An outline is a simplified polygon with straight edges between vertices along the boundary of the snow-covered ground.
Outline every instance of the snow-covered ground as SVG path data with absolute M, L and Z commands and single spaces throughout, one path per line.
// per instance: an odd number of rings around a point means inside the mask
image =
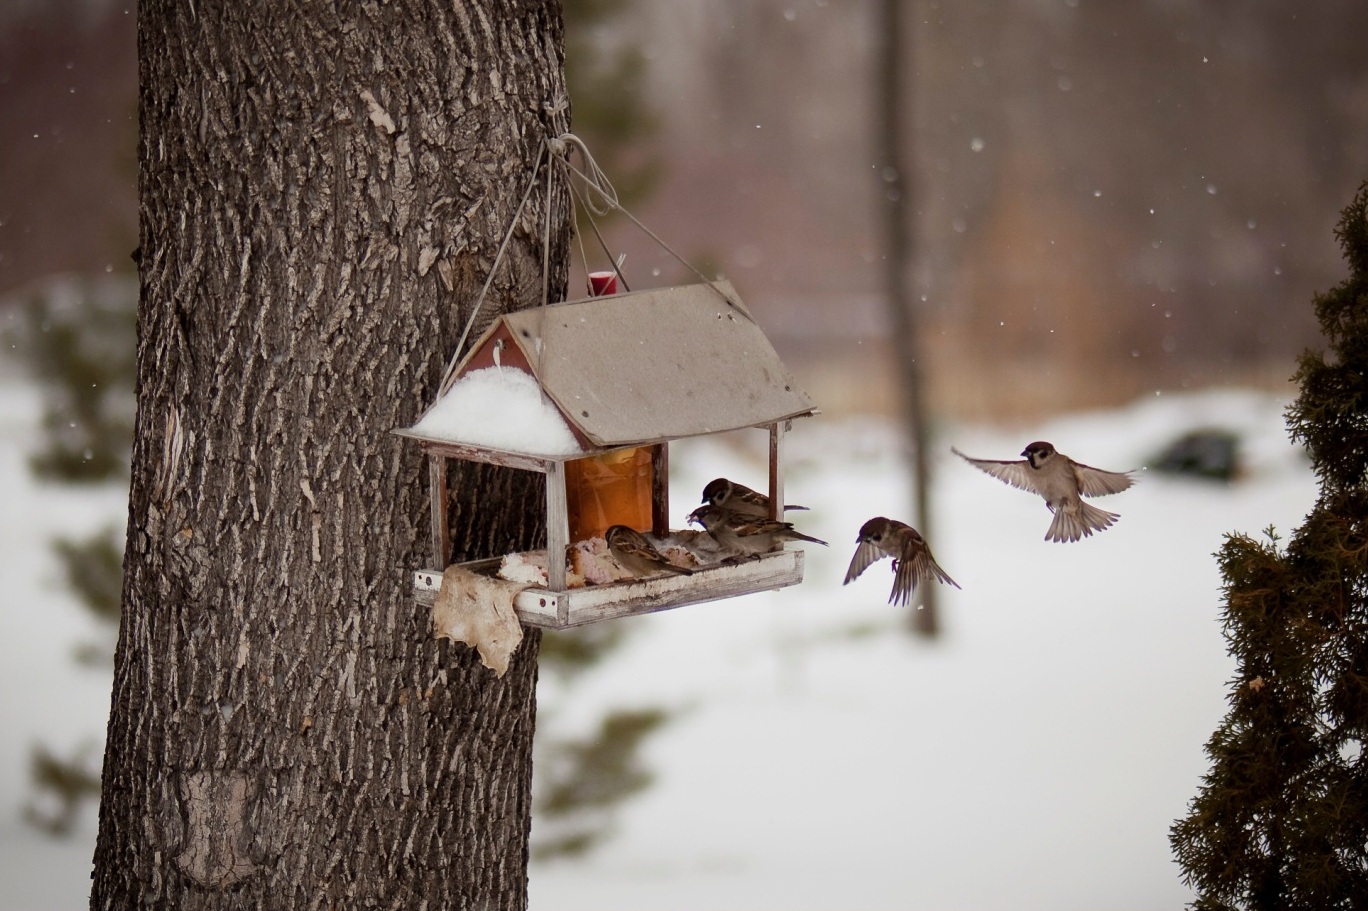
M 1257 393 L 1225 391 L 1156 397 L 1113 411 L 1064 417 L 1029 427 L 938 426 L 932 549 L 963 590 L 939 589 L 944 636 L 930 644 L 907 633 L 907 613 L 886 605 L 892 573 L 884 561 L 847 588 L 840 585 L 861 522 L 879 513 L 909 520 L 907 474 L 890 427 L 876 422 L 819 418 L 794 427 L 787 498 L 813 509 L 790 517 L 833 547 L 807 546 L 807 582 L 795 588 L 621 621 L 631 633 L 623 648 L 568 689 L 544 674 L 547 723 L 562 731 L 586 730 L 607 707 L 664 706 L 680 711 L 646 746 L 656 784 L 617 813 L 615 835 L 590 857 L 533 865 L 530 902 L 537 911 L 685 909 L 1116 909 L 1174 909 L 1190 898 L 1170 854 L 1166 830 L 1194 795 L 1206 766 L 1201 747 L 1221 717 L 1231 665 L 1219 630 L 1220 580 L 1213 557 L 1225 532 L 1293 529 L 1314 501 L 1315 479 L 1284 433 L 1281 400 Z M 0 486 L 5 498 L 0 544 L 4 599 L 0 602 L 0 909 L 30 911 L 84 907 L 96 822 L 87 812 L 74 839 L 54 842 L 23 823 L 29 749 L 39 740 L 62 754 L 103 737 L 109 672 L 77 665 L 71 651 L 102 634 L 63 588 L 48 542 L 56 534 L 83 534 L 124 517 L 123 492 L 39 486 L 26 473 L 25 453 L 36 437 L 37 397 L 11 380 L 0 382 Z M 1243 433 L 1248 470 L 1230 487 L 1143 473 L 1135 489 L 1096 502 L 1124 517 L 1113 529 L 1073 545 L 1043 542 L 1050 517 L 1041 501 L 1005 486 L 949 454 L 951 443 L 977 457 L 1014 458 L 1031 439 L 1046 439 L 1081 461 L 1115 471 L 1140 466 L 1182 431 L 1213 424 Z M 721 474 L 761 487 L 763 463 L 735 447 L 700 440 L 672 448 L 673 510 L 681 523 L 705 482 Z

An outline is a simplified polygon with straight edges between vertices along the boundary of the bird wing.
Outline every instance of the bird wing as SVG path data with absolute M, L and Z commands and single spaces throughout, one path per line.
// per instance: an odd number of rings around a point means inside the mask
M 939 581 L 957 588 L 961 588 L 936 562 L 928 549 L 923 548 L 913 561 L 916 576 L 925 582 Z
M 859 576 L 871 565 L 886 556 L 885 552 L 879 547 L 868 541 L 861 541 L 857 547 L 848 568 L 843 584 L 848 584 Z
M 741 511 L 738 506 L 753 510 L 759 515 L 767 517 L 769 512 L 770 500 L 768 496 L 745 486 L 733 482 L 733 491 L 731 497 L 731 505 L 734 511 Z M 805 506 L 789 504 L 784 504 L 785 511 L 808 510 Z
M 1118 493 L 1127 489 L 1135 482 L 1128 472 L 1114 472 L 1097 469 L 1080 463 L 1074 463 L 1074 472 L 1080 493 L 1085 496 L 1093 497 Z
M 902 606 L 907 604 L 918 582 L 920 577 L 916 567 L 912 561 L 899 561 L 894 576 L 894 581 L 888 603 L 897 606 Z
M 732 481 L 732 491 L 729 499 L 733 505 L 743 505 L 753 507 L 764 512 L 768 511 L 769 500 L 767 496 L 757 491 Z
M 744 513 L 733 513 L 729 515 L 724 515 L 720 524 L 724 526 L 737 536 L 742 538 L 766 534 L 772 534 L 782 530 L 783 524 L 765 518 Z
M 827 546 L 827 542 L 797 531 L 791 523 L 751 516 L 740 513 L 732 513 L 724 517 L 721 524 L 732 534 L 739 539 L 755 538 L 762 541 L 774 539 L 802 540 Z
M 956 587 L 960 587 L 935 561 L 924 541 L 909 541 L 903 552 L 903 557 L 899 560 L 889 603 L 896 605 L 905 605 L 909 603 L 918 584 L 929 584 L 934 581 L 939 581 Z
M 952 451 L 980 470 L 1016 488 L 1039 494 L 1039 490 L 1031 468 L 1026 460 L 1010 461 L 975 459 L 952 447 Z

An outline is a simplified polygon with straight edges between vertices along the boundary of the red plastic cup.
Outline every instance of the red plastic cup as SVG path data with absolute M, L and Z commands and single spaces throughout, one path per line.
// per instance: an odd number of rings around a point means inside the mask
M 617 274 L 613 271 L 588 272 L 588 283 L 590 296 L 599 296 L 615 294 L 617 289 Z

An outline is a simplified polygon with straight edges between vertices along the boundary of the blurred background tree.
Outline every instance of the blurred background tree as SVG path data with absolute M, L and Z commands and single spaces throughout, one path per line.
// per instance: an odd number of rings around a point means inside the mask
M 1188 816 L 1174 824 L 1171 840 L 1187 882 L 1198 892 L 1197 908 L 1260 911 L 1368 907 L 1368 643 L 1368 383 L 1368 181 L 1343 214 L 1336 233 L 1351 271 L 1348 279 L 1315 299 L 1315 311 L 1330 351 L 1303 355 L 1297 378 L 1303 392 L 1288 412 L 1291 435 L 1306 446 L 1320 483 L 1320 497 L 1311 513 L 1282 549 L 1270 528 L 1267 542 L 1232 534 L 1220 554 L 1226 596 L 1224 631 L 1237 667 L 1226 717 L 1205 748 L 1212 764 Z

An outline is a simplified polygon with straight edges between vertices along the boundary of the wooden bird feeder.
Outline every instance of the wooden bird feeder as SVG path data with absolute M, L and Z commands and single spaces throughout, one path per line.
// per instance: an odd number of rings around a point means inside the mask
M 772 503 L 783 503 L 783 441 L 792 419 L 816 413 L 729 282 L 719 282 L 595 297 L 500 315 L 451 372 L 434 403 L 415 426 L 395 432 L 418 442 L 429 459 L 434 568 L 415 571 L 415 596 L 423 603 L 434 601 L 452 551 L 448 518 L 447 459 L 462 459 L 539 472 L 546 476 L 547 555 L 565 555 L 571 543 L 602 535 L 609 525 L 621 523 L 661 538 L 669 534 L 668 462 L 670 441 L 752 427 L 769 432 L 769 494 Z M 750 560 L 708 563 L 689 576 L 668 575 L 570 588 L 565 557 L 546 559 L 546 585 L 518 592 L 513 607 L 521 623 L 555 629 L 793 585 L 803 580 L 802 550 L 785 548 Z M 513 442 L 499 437 L 498 421 L 467 421 L 465 426 L 433 432 L 431 418 L 464 382 L 492 376 L 491 367 L 501 380 L 527 381 L 544 408 L 569 431 L 552 444 L 543 433 L 522 434 L 527 428 L 509 428 Z M 498 571 L 503 554 L 461 565 L 481 574 Z

